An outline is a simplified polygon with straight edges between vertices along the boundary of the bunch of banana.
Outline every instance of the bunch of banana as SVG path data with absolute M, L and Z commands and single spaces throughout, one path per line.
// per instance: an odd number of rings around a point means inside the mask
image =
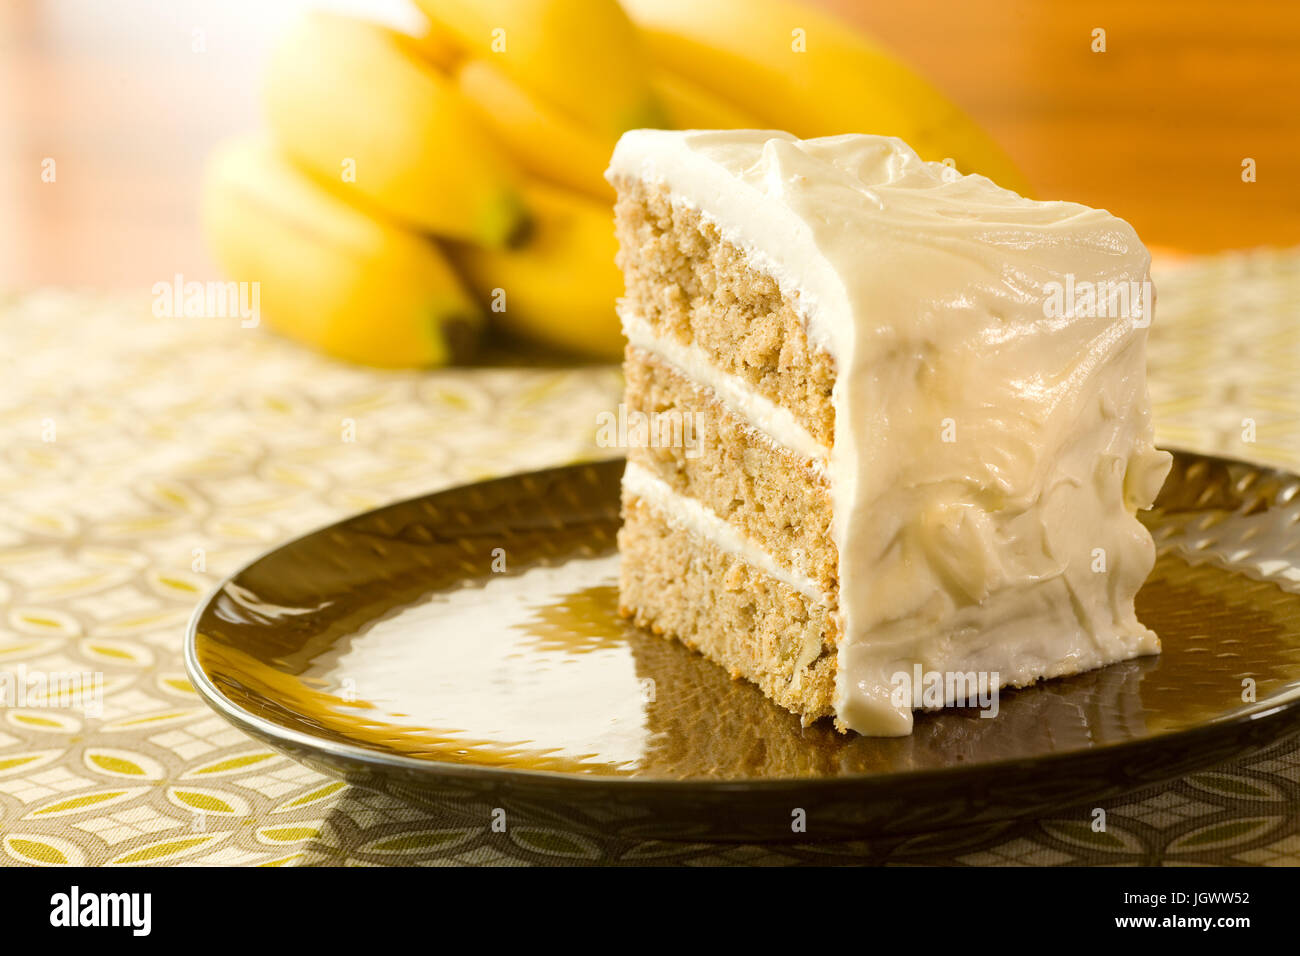
M 381 366 L 440 365 L 468 357 L 483 324 L 483 310 L 463 286 L 437 245 L 382 218 L 358 209 L 293 167 L 276 148 L 256 137 L 234 141 L 219 149 L 210 162 L 204 187 L 203 222 L 215 255 L 232 277 L 260 282 L 260 305 L 267 323 L 279 331 L 340 358 Z
M 418 37 L 336 14 L 310 13 L 284 38 L 271 59 L 266 94 L 271 142 L 242 141 L 216 154 L 205 190 L 204 219 L 215 254 L 232 277 L 260 281 L 264 319 L 279 331 L 341 357 L 379 365 L 437 365 L 462 357 L 484 324 L 515 337 L 602 359 L 617 359 L 623 344 L 613 304 L 623 287 L 615 266 L 609 188 L 602 175 L 620 132 L 639 125 L 685 128 L 782 128 L 804 137 L 854 131 L 898 134 L 930 159 L 952 159 L 962 170 L 983 172 L 1007 186 L 1020 187 L 1019 173 L 991 139 L 923 79 L 843 23 L 784 0 L 417 0 L 430 25 Z
M 615 359 L 622 355 L 624 340 L 614 310 L 614 300 L 624 292 L 621 275 L 613 263 L 617 250 L 608 203 L 601 203 L 574 192 L 538 182 L 526 187 L 525 198 L 536 217 L 532 234 L 526 244 L 516 249 L 495 250 L 468 244 L 455 244 L 448 249 L 451 257 L 470 286 L 488 298 L 498 327 L 520 339 L 537 341 L 578 354 Z
M 960 171 L 982 173 L 1005 187 L 1025 191 L 1022 175 L 993 139 L 923 77 L 868 38 L 827 13 L 788 0 L 623 0 L 623 5 L 640 32 L 653 60 L 755 114 L 766 127 L 783 129 L 803 138 L 854 132 L 899 136 L 927 160 L 952 160 Z

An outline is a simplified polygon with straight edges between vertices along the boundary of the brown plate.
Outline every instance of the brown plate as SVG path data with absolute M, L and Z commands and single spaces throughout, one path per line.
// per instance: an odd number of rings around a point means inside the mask
M 1003 694 L 995 720 L 957 709 L 918 716 L 913 736 L 890 740 L 838 735 L 825 721 L 809 727 L 684 647 L 627 626 L 616 613 L 619 460 L 553 469 L 438 492 L 357 516 L 283 545 L 233 575 L 195 612 L 185 649 L 189 676 L 208 703 L 235 725 L 314 768 L 418 799 L 452 800 L 580 830 L 674 839 L 808 839 L 923 830 L 1030 814 L 1108 798 L 1250 752 L 1300 730 L 1300 480 L 1287 473 L 1228 460 L 1177 452 L 1171 475 L 1147 520 L 1161 554 L 1138 599 L 1139 617 L 1163 637 L 1163 654 Z M 793 833 L 791 819 L 806 819 L 806 833 Z

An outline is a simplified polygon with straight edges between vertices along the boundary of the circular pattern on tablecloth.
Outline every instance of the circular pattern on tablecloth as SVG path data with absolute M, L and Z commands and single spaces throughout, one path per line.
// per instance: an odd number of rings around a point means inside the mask
M 154 318 L 146 302 L 44 289 L 0 299 L 0 674 L 102 674 L 102 713 L 36 695 L 0 711 L 0 861 L 11 864 L 622 864 L 962 863 L 966 864 L 1177 863 L 1300 864 L 1300 748 L 1289 745 L 1108 805 L 1106 832 L 1094 832 L 1088 807 L 1050 819 L 851 843 L 736 846 L 592 838 L 537 824 L 493 832 L 490 811 L 452 793 L 406 802 L 321 776 L 247 738 L 201 704 L 186 680 L 179 655 L 185 624 L 198 599 L 223 576 L 275 542 L 357 511 L 442 486 L 608 454 L 595 446 L 596 416 L 619 401 L 621 382 L 616 369 L 495 368 L 389 373 L 344 366 L 227 319 Z M 1158 303 L 1149 356 L 1155 421 L 1162 443 L 1300 468 L 1300 250 L 1264 250 L 1157 265 Z

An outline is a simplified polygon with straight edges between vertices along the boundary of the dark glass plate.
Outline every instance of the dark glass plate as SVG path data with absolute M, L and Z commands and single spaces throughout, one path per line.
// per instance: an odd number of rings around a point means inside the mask
M 1038 813 L 1115 796 L 1256 750 L 1300 730 L 1300 480 L 1287 473 L 1229 460 L 1176 452 L 1172 473 L 1147 520 L 1161 555 L 1138 599 L 1139 617 L 1163 637 L 1163 654 L 1002 694 L 996 719 L 959 709 L 919 715 L 910 738 L 880 739 L 839 735 L 824 721 L 809 727 L 688 649 L 628 626 L 616 615 L 616 534 L 621 460 L 565 467 L 442 491 L 354 517 L 281 546 L 234 574 L 195 612 L 186 647 L 188 674 L 207 702 L 239 728 L 317 769 L 410 797 L 460 800 L 579 830 L 671 839 L 750 840 L 910 832 Z M 798 810 L 807 817 L 807 833 L 791 832 Z

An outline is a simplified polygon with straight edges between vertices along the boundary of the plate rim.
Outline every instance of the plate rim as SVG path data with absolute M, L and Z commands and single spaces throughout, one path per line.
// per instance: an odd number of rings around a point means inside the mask
M 634 774 L 585 773 L 499 766 L 414 757 L 318 737 L 283 725 L 247 710 L 221 693 L 198 660 L 198 622 L 216 598 L 245 571 L 270 555 L 305 539 L 360 518 L 461 489 L 590 466 L 610 465 L 627 459 L 613 455 L 528 471 L 514 472 L 477 482 L 464 482 L 403 498 L 331 521 L 274 544 L 226 575 L 196 604 L 187 623 L 183 651 L 186 674 L 201 699 L 220 716 L 239 729 L 300 760 L 293 748 L 327 754 L 371 769 L 407 770 L 423 776 L 524 783 L 555 788 L 599 787 L 691 793 L 695 795 L 761 791 L 773 795 L 811 787 L 821 790 L 917 786 L 940 783 L 957 783 L 969 777 L 1051 769 L 1062 764 L 1118 760 L 1172 745 L 1193 746 L 1201 740 L 1235 732 L 1239 736 L 1271 724 L 1297 724 L 1291 732 L 1300 732 L 1300 682 L 1284 692 L 1264 698 L 1233 714 L 1215 717 L 1191 727 L 1115 743 L 1042 755 L 887 773 L 855 773 L 837 777 L 707 778 L 640 777 Z M 1161 445 L 1161 451 L 1279 473 L 1300 481 L 1300 474 L 1279 466 Z M 1282 741 L 1289 733 L 1279 731 L 1270 743 Z

